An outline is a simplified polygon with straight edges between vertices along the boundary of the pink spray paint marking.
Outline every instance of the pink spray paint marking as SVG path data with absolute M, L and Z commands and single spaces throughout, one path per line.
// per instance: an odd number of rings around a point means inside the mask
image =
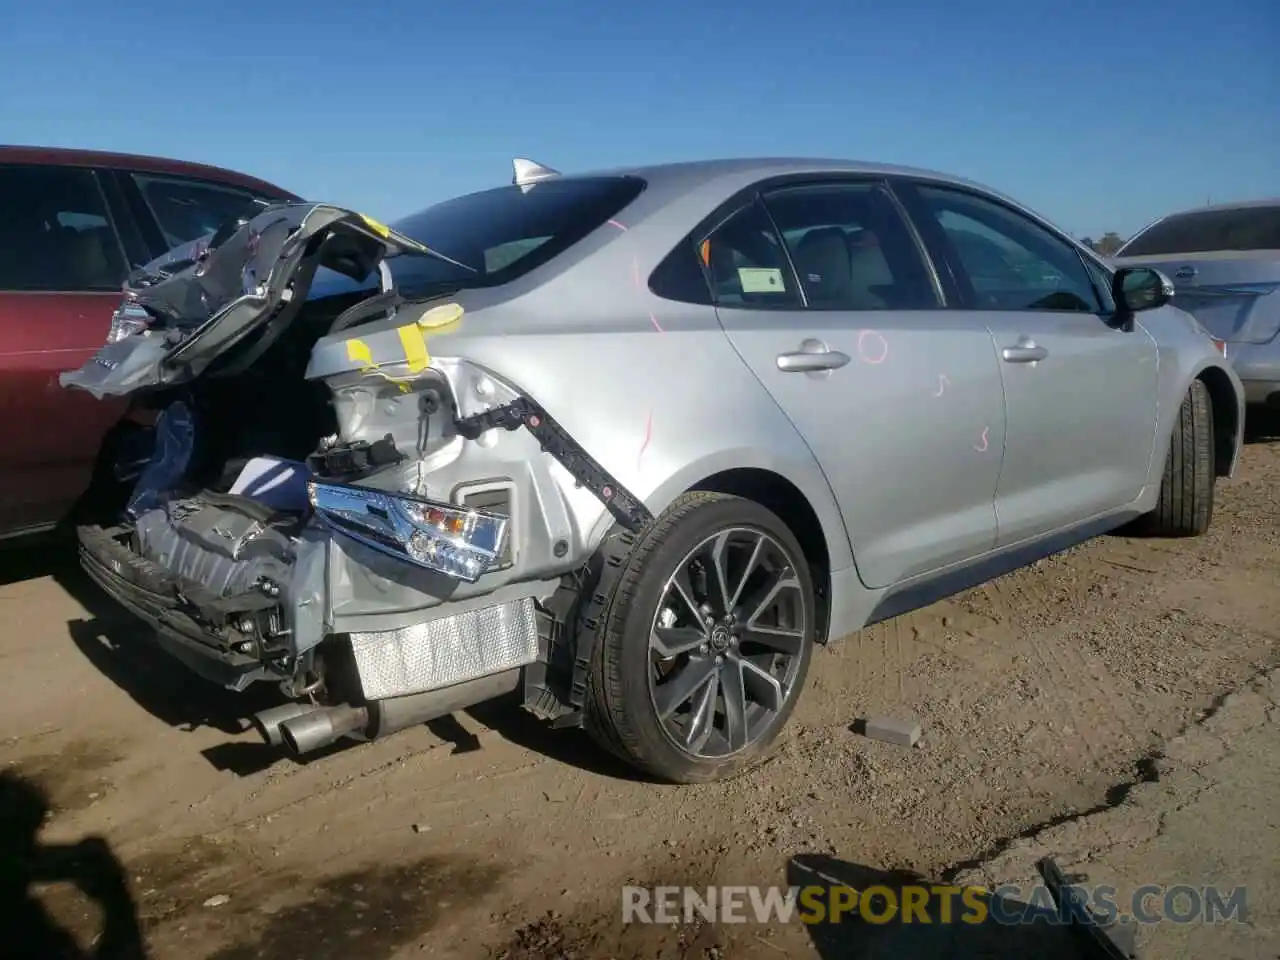
M 638 259 L 633 257 L 632 268 L 632 277 L 634 286 L 639 291 L 642 287 L 640 269 Z
M 651 323 L 657 332 L 661 333 L 665 333 L 664 328 L 659 323 L 655 315 L 650 311 L 649 318 Z
M 625 232 L 628 228 L 621 223 L 613 219 L 610 219 L 606 222 L 610 225 L 616 228 Z
M 882 363 L 887 357 L 889 349 L 887 341 L 881 334 L 873 330 L 861 330 L 858 336 L 857 344 L 859 356 L 863 362 L 874 365 Z M 874 346 L 877 340 L 879 347 Z M 869 343 L 869 337 L 873 339 Z
M 652 413 L 649 412 L 646 419 L 644 438 L 637 456 L 637 470 L 640 469 L 642 458 L 650 443 L 652 435 Z
M 943 394 L 946 386 L 949 385 L 949 381 L 945 375 L 939 375 L 939 384 L 937 392 L 932 395 L 935 397 L 941 397 Z
M 980 440 L 980 444 L 974 444 L 973 447 L 977 452 L 985 452 L 988 448 L 989 444 L 988 440 L 989 434 L 989 427 L 984 427 L 981 434 Z

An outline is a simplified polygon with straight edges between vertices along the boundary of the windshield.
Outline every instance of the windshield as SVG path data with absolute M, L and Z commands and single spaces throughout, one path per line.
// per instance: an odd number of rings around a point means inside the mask
M 447 200 L 392 224 L 396 230 L 474 269 L 474 273 L 430 257 L 398 256 L 388 261 L 398 290 L 408 298 L 439 290 L 504 284 L 555 257 L 620 212 L 644 189 L 644 182 L 631 176 L 553 179 L 525 188 L 513 185 L 478 192 Z
M 1174 215 L 1158 222 L 1131 240 L 1117 252 L 1117 256 L 1145 256 L 1218 251 L 1244 251 L 1280 249 L 1280 204 L 1242 208 L 1198 211 Z

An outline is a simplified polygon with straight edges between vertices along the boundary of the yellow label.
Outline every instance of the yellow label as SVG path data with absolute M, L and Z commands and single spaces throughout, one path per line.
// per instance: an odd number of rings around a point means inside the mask
M 427 346 L 427 337 L 445 332 L 459 325 L 465 309 L 459 304 L 453 303 L 436 307 L 423 314 L 415 323 L 407 324 L 396 329 L 405 357 L 409 372 L 413 374 L 422 373 L 430 364 L 430 356 Z M 360 363 L 363 371 L 377 370 L 378 365 L 374 363 L 369 346 L 359 339 L 350 339 L 346 341 L 348 360 Z
M 388 238 L 391 232 L 389 228 L 380 222 L 364 214 L 360 214 L 360 216 L 367 226 L 380 236 L 384 238 Z
M 348 339 L 346 344 L 348 359 L 355 362 L 360 362 L 364 368 L 374 366 L 371 352 L 368 346 L 362 341 L 358 339 Z
M 411 324 L 398 328 L 397 332 L 404 350 L 408 367 L 411 373 L 417 373 L 426 369 L 430 362 L 430 358 L 422 330 L 417 325 Z

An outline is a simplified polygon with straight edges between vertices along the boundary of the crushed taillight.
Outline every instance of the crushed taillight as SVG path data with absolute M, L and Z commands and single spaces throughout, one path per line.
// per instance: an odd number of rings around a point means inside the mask
M 1222 340 L 1214 338 L 1210 338 L 1212 343 L 1221 355 L 1226 356 L 1226 342 Z
M 116 343 L 131 335 L 148 330 L 151 324 L 151 316 L 141 307 L 132 303 L 124 303 L 112 314 L 111 323 L 106 342 L 110 344 Z

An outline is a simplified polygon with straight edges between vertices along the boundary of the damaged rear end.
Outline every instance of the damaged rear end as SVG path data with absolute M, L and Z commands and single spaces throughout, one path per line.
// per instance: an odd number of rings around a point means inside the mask
M 289 701 L 254 718 L 264 740 L 302 754 L 344 737 L 371 739 L 519 689 L 538 716 L 579 722 L 575 700 L 551 682 L 558 636 L 573 627 L 575 591 L 563 587 L 591 559 L 597 522 L 606 510 L 622 535 L 650 519 L 643 505 L 611 477 L 531 398 L 497 372 L 439 345 L 455 341 L 465 314 L 485 303 L 486 289 L 466 280 L 477 269 L 351 211 L 322 204 L 278 205 L 149 265 L 130 276 L 107 343 L 85 367 L 63 376 L 63 385 L 101 396 L 126 396 L 156 412 L 155 450 L 120 512 L 79 529 L 81 564 L 96 584 L 153 629 L 158 644 L 194 671 L 234 691 L 256 682 L 277 683 Z M 410 298 L 396 288 L 389 263 L 398 257 L 431 261 L 443 279 Z M 355 280 L 356 291 L 311 298 L 318 270 Z M 561 671 L 564 689 L 580 683 L 580 670 L 571 662 Z

